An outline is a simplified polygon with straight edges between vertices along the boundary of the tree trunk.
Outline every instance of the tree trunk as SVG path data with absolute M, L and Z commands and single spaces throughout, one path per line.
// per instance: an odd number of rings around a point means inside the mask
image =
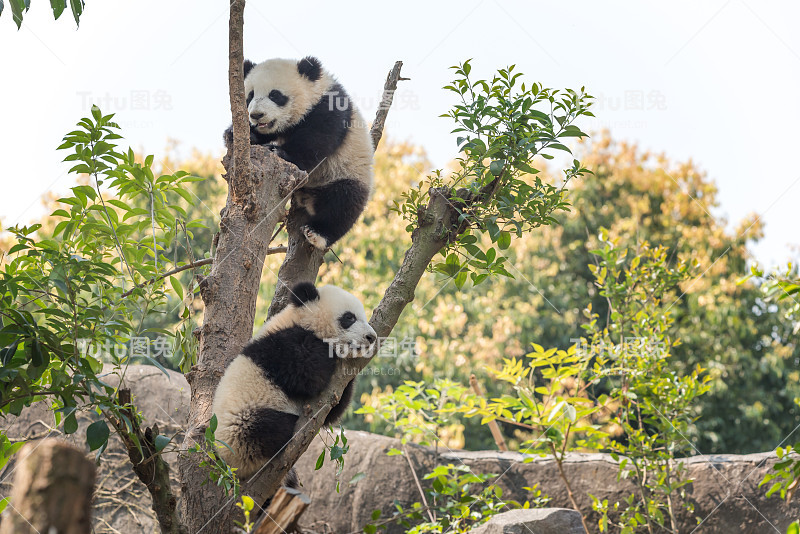
M 210 418 L 214 392 L 225 368 L 252 336 L 257 296 L 262 270 L 270 239 L 277 224 L 285 215 L 285 203 L 291 191 L 304 183 L 305 173 L 259 146 L 252 146 L 251 150 L 252 180 L 252 193 L 247 192 L 237 198 L 231 185 L 226 206 L 222 212 L 218 245 L 211 273 L 199 285 L 205 306 L 204 321 L 201 331 L 198 362 L 186 376 L 192 390 L 189 422 L 182 449 L 184 453 L 193 446 L 204 442 L 203 434 Z M 182 454 L 179 460 L 183 518 L 190 532 L 224 533 L 232 525 L 230 513 L 238 511 L 214 484 L 203 485 L 208 475 L 208 469 L 198 466 L 205 456 Z M 222 163 L 228 171 L 228 182 L 234 181 L 230 151 Z M 243 198 L 248 200 L 243 203 L 236 201 Z M 256 498 L 252 492 L 244 492 Z
M 51 532 L 62 534 L 89 534 L 91 530 L 91 507 L 95 478 L 95 468 L 93 463 L 85 457 L 84 453 L 56 439 L 47 439 L 26 444 L 19 453 L 19 461 L 9 505 L 0 528 L 0 534 L 45 534 Z
M 200 341 L 198 362 L 186 376 L 191 388 L 191 402 L 188 426 L 179 460 L 179 469 L 182 491 L 181 508 L 183 520 L 191 534 L 231 532 L 234 517 L 240 517 L 239 511 L 215 484 L 207 483 L 208 469 L 199 465 L 206 456 L 187 452 L 196 444 L 204 444 L 204 432 L 210 418 L 214 392 L 227 364 L 236 356 L 252 335 L 257 295 L 264 261 L 270 239 L 278 222 L 286 218 L 285 206 L 292 192 L 306 183 L 306 174 L 259 146 L 250 146 L 244 93 L 242 40 L 244 0 L 233 0 L 230 6 L 229 35 L 229 75 L 230 99 L 233 121 L 233 140 L 223 161 L 229 186 L 228 199 L 221 218 L 217 248 L 211 274 L 200 281 L 199 287 L 205 306 L 203 325 L 199 332 Z M 279 458 L 251 483 L 242 485 L 242 491 L 260 504 L 274 494 L 286 474 L 321 426 L 333 400 L 338 399 L 346 384 L 344 375 L 338 375 L 321 404 L 324 408 L 311 420 L 301 423 L 303 441 L 294 440 Z M 289 286 L 300 280 L 315 281 L 323 255 L 309 246 L 290 219 L 287 225 L 290 237 L 287 255 L 278 277 Z M 398 62 L 387 79 L 382 108 L 376 121 L 381 132 L 402 63 Z M 279 292 L 286 287 L 280 283 L 271 311 L 283 303 Z

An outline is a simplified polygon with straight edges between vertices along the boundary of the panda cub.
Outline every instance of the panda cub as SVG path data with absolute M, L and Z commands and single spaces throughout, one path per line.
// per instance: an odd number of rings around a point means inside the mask
M 318 289 L 311 283 L 300 283 L 292 289 L 292 301 L 286 308 L 266 322 L 260 331 L 227 367 L 216 390 L 212 408 L 217 417 L 216 437 L 230 447 L 221 447 L 219 453 L 228 464 L 237 468 L 239 477 L 249 477 L 272 459 L 291 440 L 304 403 L 320 395 L 328 385 L 336 369 L 337 357 L 359 357 L 367 355 L 376 341 L 376 333 L 368 323 L 363 306 L 355 296 L 336 286 L 325 286 Z M 326 418 L 325 424 L 333 423 L 345 412 L 353 392 L 354 379 L 347 386 L 338 405 L 334 406 Z
M 283 59 L 270 59 L 258 64 L 244 62 L 244 81 L 251 131 L 251 143 L 267 145 L 281 157 L 309 173 L 307 184 L 295 193 L 293 201 L 300 210 L 300 226 L 308 242 L 320 249 L 328 248 L 350 230 L 364 209 L 373 187 L 373 145 L 366 122 L 343 88 L 315 57 L 307 57 L 298 61 Z M 232 127 L 226 131 L 226 141 L 232 140 Z

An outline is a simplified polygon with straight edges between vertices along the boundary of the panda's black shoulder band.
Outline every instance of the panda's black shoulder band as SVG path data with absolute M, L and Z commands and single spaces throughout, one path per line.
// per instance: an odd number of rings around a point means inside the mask
M 296 306 L 300 306 L 306 303 L 319 299 L 319 294 L 315 286 L 309 282 L 302 282 L 293 287 L 290 293 L 291 293 L 291 302 Z

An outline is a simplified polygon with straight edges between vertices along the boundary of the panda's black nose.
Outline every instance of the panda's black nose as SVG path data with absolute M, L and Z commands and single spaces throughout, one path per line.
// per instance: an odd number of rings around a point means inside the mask
M 369 344 L 371 344 L 375 342 L 376 338 L 377 337 L 373 334 L 367 334 L 366 333 L 365 338 Z
M 264 113 L 260 112 L 252 112 L 251 114 L 250 112 L 250 116 L 253 120 L 257 120 L 263 117 L 264 115 Z

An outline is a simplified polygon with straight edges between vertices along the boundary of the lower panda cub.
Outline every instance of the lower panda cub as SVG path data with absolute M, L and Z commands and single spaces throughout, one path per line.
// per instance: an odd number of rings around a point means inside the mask
M 291 302 L 285 309 L 271 318 L 228 366 L 216 390 L 212 408 L 217 418 L 216 438 L 228 445 L 219 449 L 220 456 L 243 478 L 253 475 L 278 454 L 291 439 L 304 403 L 320 395 L 329 384 L 336 369 L 337 357 L 359 357 L 368 355 L 377 339 L 376 333 L 367 321 L 363 305 L 355 296 L 336 286 L 325 286 L 318 289 L 311 283 L 300 283 L 292 289 Z M 333 423 L 343 415 L 352 397 L 354 379 L 346 387 L 339 403 L 330 410 L 325 423 Z

